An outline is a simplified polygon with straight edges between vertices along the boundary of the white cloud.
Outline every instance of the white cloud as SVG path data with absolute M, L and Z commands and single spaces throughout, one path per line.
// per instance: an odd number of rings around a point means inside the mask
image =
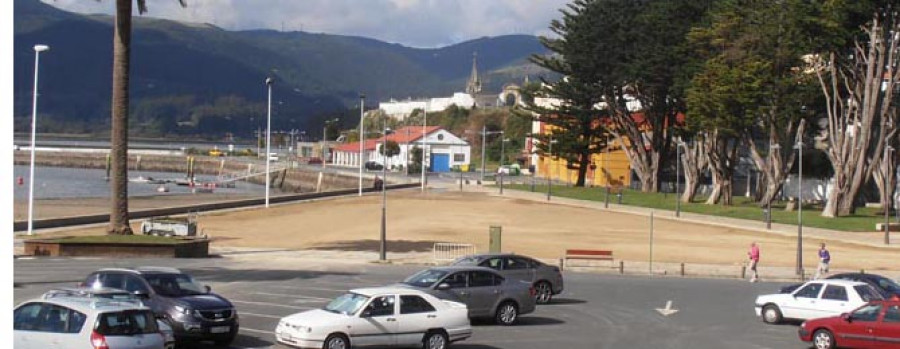
M 564 7 L 569 0 L 187 0 L 188 8 L 181 8 L 176 0 L 148 0 L 149 16 L 182 21 L 209 23 L 231 30 L 268 29 L 293 31 L 298 30 L 310 32 L 362 36 L 417 47 L 437 47 L 486 36 L 513 34 L 547 35 L 550 21 L 560 16 L 558 9 Z M 113 13 L 114 0 L 89 1 L 85 0 L 43 0 L 44 2 L 67 10 L 84 13 Z

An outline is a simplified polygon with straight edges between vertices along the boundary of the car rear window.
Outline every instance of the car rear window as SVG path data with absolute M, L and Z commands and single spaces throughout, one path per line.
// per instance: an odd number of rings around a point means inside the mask
M 106 336 L 129 335 L 153 333 L 159 332 L 154 316 L 149 310 L 127 310 L 125 311 L 111 312 L 100 314 L 95 327 L 95 331 Z
M 858 285 L 853 287 L 860 296 L 862 300 L 868 302 L 874 300 L 881 300 L 884 298 L 869 285 Z

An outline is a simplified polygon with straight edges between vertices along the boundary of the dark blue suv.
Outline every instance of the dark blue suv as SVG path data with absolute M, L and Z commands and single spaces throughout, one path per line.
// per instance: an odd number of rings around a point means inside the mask
M 157 317 L 172 327 L 177 342 L 182 343 L 194 340 L 212 340 L 218 345 L 226 346 L 232 342 L 238 332 L 239 324 L 237 311 L 228 300 L 212 292 L 208 286 L 203 287 L 194 281 L 192 277 L 174 268 L 143 267 L 134 269 L 102 269 L 90 274 L 81 286 L 88 287 L 104 287 L 125 290 L 140 298 L 146 306 L 153 310 Z

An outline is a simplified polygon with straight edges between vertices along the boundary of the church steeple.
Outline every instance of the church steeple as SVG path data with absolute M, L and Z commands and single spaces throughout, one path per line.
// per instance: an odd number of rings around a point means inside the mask
M 477 64 L 477 52 L 473 52 L 473 58 L 472 69 L 469 80 L 467 82 L 466 89 L 466 93 L 473 96 L 477 95 L 481 92 L 482 88 L 482 83 L 478 75 Z

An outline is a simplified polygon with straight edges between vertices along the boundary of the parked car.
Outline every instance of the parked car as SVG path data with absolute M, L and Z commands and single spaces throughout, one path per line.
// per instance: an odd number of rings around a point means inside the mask
M 367 161 L 364 166 L 366 170 L 374 171 L 377 170 L 379 171 L 383 169 L 383 165 L 375 161 Z
M 838 316 L 816 319 L 803 322 L 798 330 L 799 338 L 805 342 L 811 342 L 816 349 L 830 349 L 839 347 L 854 348 L 900 348 L 900 301 L 894 300 L 890 301 L 873 301 L 848 313 Z
M 452 265 L 467 266 L 478 266 L 492 268 L 504 277 L 531 282 L 535 290 L 535 299 L 537 304 L 545 304 L 550 302 L 553 296 L 562 293 L 564 288 L 562 273 L 558 267 L 549 265 L 528 257 L 512 254 L 493 253 L 495 254 L 481 254 L 464 256 L 451 263 Z
M 163 349 L 165 345 L 165 337 L 158 327 L 153 311 L 136 301 L 60 296 L 27 301 L 14 308 L 14 318 L 13 347 L 19 349 L 47 349 L 123 348 L 136 349 Z
M 895 297 L 900 297 L 900 284 L 889 278 L 877 274 L 861 273 L 842 273 L 829 276 L 825 279 L 837 279 L 864 282 L 872 286 L 881 294 L 883 298 L 888 299 Z M 780 289 L 780 293 L 791 293 L 803 284 L 793 284 L 785 286 Z
M 363 346 L 420 346 L 426 349 L 444 349 L 451 343 L 469 338 L 472 333 L 466 306 L 457 302 L 442 300 L 423 292 L 411 289 L 392 287 L 354 289 L 336 298 L 323 308 L 289 315 L 280 320 L 275 331 L 277 342 L 291 346 L 305 348 L 347 348 Z
M 192 340 L 212 340 L 218 345 L 228 345 L 238 333 L 239 324 L 237 311 L 228 300 L 212 292 L 208 286 L 202 287 L 190 276 L 174 268 L 143 267 L 135 269 L 102 269 L 90 274 L 81 285 L 88 287 L 103 287 L 120 289 L 130 292 L 140 298 L 151 310 L 174 330 L 175 337 L 178 342 L 184 342 Z
M 755 303 L 756 315 L 762 317 L 763 321 L 770 324 L 779 323 L 786 319 L 804 320 L 838 315 L 855 309 L 871 301 L 884 299 L 875 289 L 866 283 L 848 280 L 827 279 L 807 282 L 792 293 L 788 294 L 782 293 L 758 296 Z
M 439 298 L 461 302 L 467 305 L 470 318 L 492 318 L 500 325 L 511 325 L 515 323 L 520 315 L 530 313 L 535 310 L 534 290 L 529 282 L 505 278 L 492 269 L 475 266 L 448 266 L 430 268 L 419 272 L 409 277 L 400 284 L 404 287 L 417 289 L 431 294 Z
M 135 295 L 126 291 L 118 289 L 101 287 L 97 288 L 81 287 L 74 288 L 70 287 L 51 289 L 42 295 L 42 299 L 47 299 L 61 297 L 68 297 L 96 299 L 121 300 L 135 302 L 144 305 L 141 299 Z M 165 340 L 165 349 L 175 349 L 175 343 L 174 330 L 166 323 L 157 318 L 157 325 Z

